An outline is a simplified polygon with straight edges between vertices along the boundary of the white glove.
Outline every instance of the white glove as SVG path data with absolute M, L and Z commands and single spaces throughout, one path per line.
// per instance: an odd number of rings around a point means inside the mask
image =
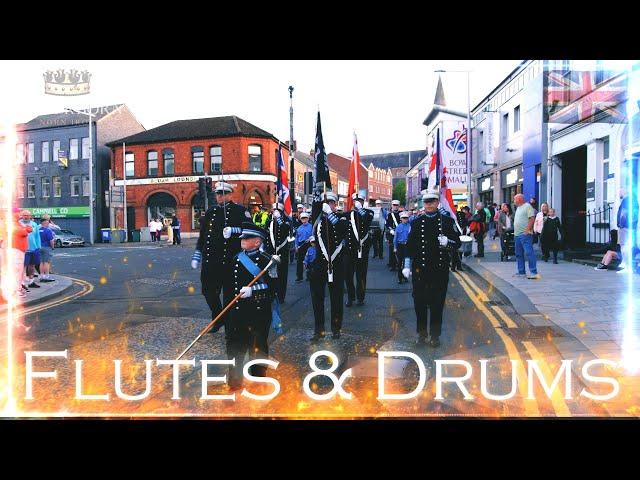
M 355 208 L 357 209 L 361 209 L 362 207 L 362 203 L 358 201 L 357 200 L 354 204 Z
M 332 210 L 330 206 L 326 203 L 324 203 L 322 207 L 323 212 L 327 214 L 331 214 L 332 212 Z
M 225 227 L 223 230 L 223 236 L 225 239 L 229 239 L 231 236 L 231 227 Z
M 411 272 L 410 268 L 404 268 L 402 271 L 403 276 L 407 279 L 409 279 Z
M 394 248 L 394 252 L 397 253 L 397 248 Z
M 440 244 L 440 246 L 445 247 L 448 245 L 448 239 L 447 237 L 443 235 L 439 235 L 438 238 L 438 240 Z
M 279 210 L 274 210 L 272 214 L 275 219 L 280 218 L 281 214 L 280 214 Z
M 390 229 L 389 231 L 391 235 L 395 235 L 395 231 L 394 229 Z
M 240 293 L 242 294 L 240 298 L 248 298 L 252 296 L 252 288 L 247 286 L 240 288 Z
M 191 267 L 194 269 L 198 269 L 201 263 L 196 260 L 192 260 L 191 263 Z

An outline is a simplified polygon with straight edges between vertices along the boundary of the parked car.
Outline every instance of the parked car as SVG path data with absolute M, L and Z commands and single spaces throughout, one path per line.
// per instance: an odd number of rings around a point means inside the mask
M 84 238 L 80 236 L 75 234 L 70 230 L 55 228 L 50 228 L 53 232 L 54 236 L 54 244 L 55 248 L 59 248 L 69 246 L 84 246 L 85 242 Z

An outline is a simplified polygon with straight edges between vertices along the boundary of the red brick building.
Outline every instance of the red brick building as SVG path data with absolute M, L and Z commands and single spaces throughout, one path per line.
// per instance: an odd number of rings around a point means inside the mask
M 116 187 L 123 186 L 123 169 L 127 172 L 126 189 L 128 229 L 146 227 L 151 217 L 164 217 L 176 213 L 181 223 L 183 233 L 198 230 L 198 221 L 202 210 L 198 193 L 198 178 L 208 175 L 216 182 L 224 177 L 225 181 L 235 186 L 232 196 L 233 201 L 247 207 L 251 204 L 269 204 L 274 202 L 276 195 L 276 152 L 281 142 L 273 135 L 235 116 L 176 121 L 109 143 L 112 152 L 111 165 Z M 116 215 L 116 225 L 124 225 L 123 210 L 119 209 Z M 288 152 L 283 144 L 284 161 L 288 166 Z M 123 159 L 123 142 L 125 146 Z
M 380 200 L 385 204 L 390 204 L 392 199 L 392 171 L 388 168 L 380 168 L 371 163 L 368 165 L 368 178 L 369 180 L 368 199 L 373 205 L 376 200 Z
M 340 206 L 346 205 L 349 177 L 349 173 L 351 165 L 351 159 L 332 153 L 326 154 L 330 169 L 336 170 L 337 176 L 335 183 L 332 179 L 333 190 L 338 193 Z M 367 190 L 367 201 L 370 195 L 369 188 L 369 179 L 367 170 L 361 163 L 359 169 L 359 190 Z

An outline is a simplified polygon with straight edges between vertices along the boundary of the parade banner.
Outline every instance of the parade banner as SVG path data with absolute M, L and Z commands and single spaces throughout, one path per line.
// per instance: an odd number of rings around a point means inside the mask
M 467 158 L 468 138 L 467 134 L 466 121 L 442 121 L 442 157 L 443 167 L 448 171 L 448 185 L 450 189 L 457 190 L 467 189 Z

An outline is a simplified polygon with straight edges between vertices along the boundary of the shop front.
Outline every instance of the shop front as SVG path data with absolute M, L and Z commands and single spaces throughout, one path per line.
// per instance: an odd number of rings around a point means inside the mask
M 494 191 L 493 176 L 489 175 L 478 179 L 478 190 L 479 200 L 486 206 L 491 205 L 494 201 Z
M 514 204 L 514 196 L 523 192 L 523 175 L 522 164 L 501 171 L 502 199 L 503 203 L 509 203 L 513 208 Z

